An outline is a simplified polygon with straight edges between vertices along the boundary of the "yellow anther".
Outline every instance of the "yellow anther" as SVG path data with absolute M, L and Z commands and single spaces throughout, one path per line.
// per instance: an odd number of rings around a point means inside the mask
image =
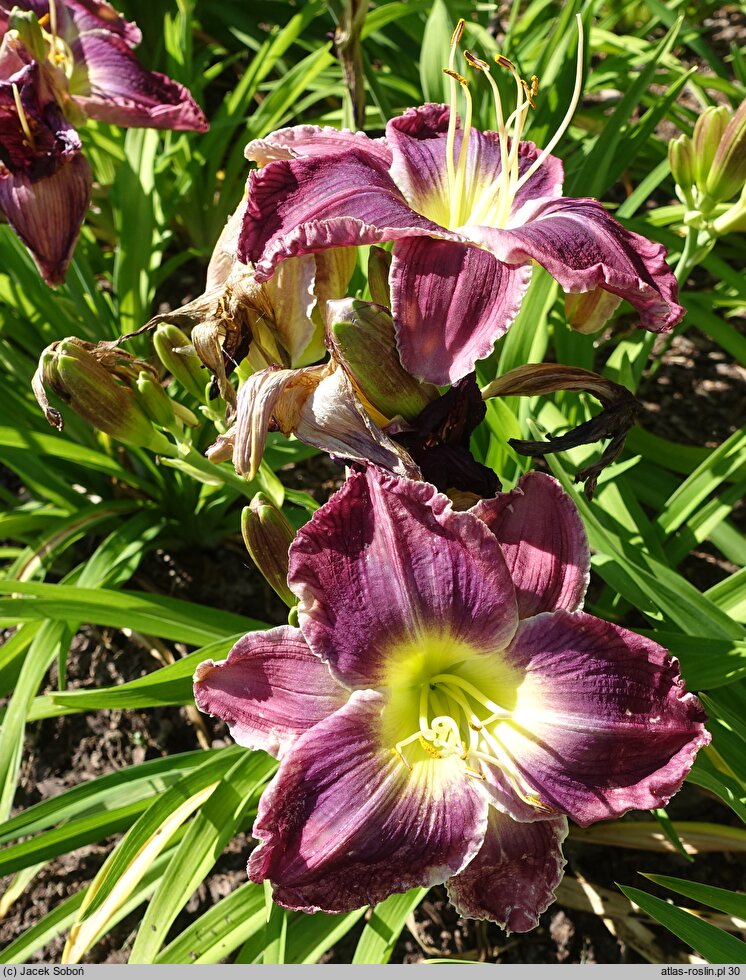
M 466 88 L 468 85 L 466 78 L 456 71 L 452 69 L 448 68 L 443 68 L 442 71 L 447 75 L 457 81 Z
M 467 62 L 472 68 L 485 72 L 489 71 L 489 65 L 483 60 L 479 58 L 472 53 L 465 50 L 464 53 L 464 57 Z
M 521 79 L 520 81 L 529 104 L 532 109 L 536 109 L 536 105 L 533 96 L 533 91 L 525 81 L 526 80 Z
M 432 743 L 428 742 L 420 735 L 419 740 L 420 744 L 427 754 L 434 758 L 442 758 L 441 754 L 435 747 Z
M 32 149 L 36 149 L 34 138 L 24 109 L 22 103 L 17 83 L 11 83 L 14 100 L 21 127 Z
M 497 54 L 499 55 L 495 55 L 495 59 L 496 63 L 514 73 L 515 67 L 509 59 L 502 55 Z
M 539 89 L 539 80 L 537 75 L 533 74 L 531 76 L 531 82 L 530 89 L 531 95 L 534 99 L 538 95 Z
M 459 44 L 464 32 L 465 22 L 463 18 L 460 18 L 453 32 L 451 40 L 451 46 L 452 48 Z
M 45 27 L 49 23 L 50 19 L 49 13 L 47 12 L 40 17 L 38 21 L 40 27 Z

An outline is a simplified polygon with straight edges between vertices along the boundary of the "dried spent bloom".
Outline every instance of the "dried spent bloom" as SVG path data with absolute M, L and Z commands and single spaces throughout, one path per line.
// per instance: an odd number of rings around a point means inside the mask
M 494 920 L 514 932 L 533 929 L 561 879 L 567 816 L 582 825 L 663 804 L 679 789 L 699 747 L 710 741 L 699 700 L 685 692 L 676 661 L 653 641 L 580 611 L 588 578 L 589 550 L 577 511 L 554 479 L 534 472 L 524 477 L 516 490 L 479 503 L 471 512 L 457 513 L 433 487 L 370 469 L 354 474 L 298 534 L 290 550 L 288 584 L 298 598 L 298 628 L 286 626 L 245 635 L 223 663 L 203 662 L 194 674 L 197 706 L 226 720 L 237 743 L 278 756 L 279 770 L 262 797 L 252 833 L 259 842 L 248 863 L 252 881 L 271 881 L 275 900 L 286 908 L 340 912 L 381 901 L 392 893 L 446 881 L 450 898 L 463 915 Z
M 391 300 L 402 364 L 414 376 L 439 385 L 457 381 L 473 370 L 476 360 L 485 357 L 516 316 L 529 282 L 532 260 L 545 267 L 568 293 L 583 293 L 602 289 L 630 302 L 639 312 L 641 326 L 654 331 L 668 331 L 684 314 L 676 300 L 677 286 L 663 247 L 625 229 L 594 199 L 562 198 L 563 166 L 550 152 L 565 131 L 581 92 L 582 60 L 579 56 L 575 94 L 562 125 L 543 151 L 520 137 L 537 88 L 524 82 L 507 58 L 496 59 L 515 78 L 519 104 L 507 118 L 488 64 L 468 53 L 468 65 L 485 76 L 494 93 L 497 131 L 481 132 L 472 126 L 471 97 L 466 79 L 453 69 L 463 21 L 453 37 L 449 68 L 451 105 L 426 104 L 388 122 L 384 139 L 371 139 L 361 133 L 306 126 L 280 130 L 247 146 L 246 155 L 261 165 L 248 179 L 248 204 L 238 244 L 238 258 L 254 263 L 256 280 L 267 281 L 288 258 L 345 246 L 394 241 L 390 280 Z M 463 117 L 457 116 L 456 105 L 459 88 L 467 101 Z

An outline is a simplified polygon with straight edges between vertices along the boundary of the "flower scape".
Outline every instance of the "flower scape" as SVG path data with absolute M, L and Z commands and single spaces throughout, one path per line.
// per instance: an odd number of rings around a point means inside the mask
M 380 136 L 319 125 L 284 126 L 247 144 L 244 155 L 255 165 L 210 258 L 204 291 L 115 341 L 48 340 L 31 385 L 49 423 L 63 428 L 55 397 L 101 433 L 205 486 L 221 523 L 231 501 L 248 496 L 240 527 L 251 559 L 289 609 L 288 624 L 248 632 L 228 651 L 239 630 L 195 670 L 196 708 L 225 722 L 236 744 L 278 760 L 256 809 L 247 876 L 283 909 L 345 914 L 413 889 L 442 885 L 460 916 L 490 920 L 509 932 L 530 932 L 554 900 L 566 866 L 562 846 L 572 829 L 668 805 L 711 740 L 701 700 L 686 690 L 677 659 L 652 637 L 618 625 L 614 601 L 585 606 L 592 553 L 580 509 L 562 483 L 526 460 L 609 440 L 596 463 L 583 456 L 577 476 L 590 503 L 604 469 L 617 461 L 642 408 L 627 384 L 636 372 L 621 358 L 602 376 L 561 355 L 582 334 L 599 334 L 621 305 L 646 357 L 654 334 L 670 333 L 684 316 L 677 285 L 716 240 L 742 223 L 743 111 L 704 115 L 699 136 L 672 141 L 671 172 L 690 225 L 676 275 L 663 246 L 625 227 L 596 198 L 563 196 L 564 166 L 552 153 L 567 131 L 583 92 L 584 40 L 579 18 L 574 88 L 563 121 L 541 148 L 523 137 L 541 89 L 501 53 L 492 64 L 462 48 L 464 21 L 454 30 L 446 68 L 449 104 L 429 102 L 390 118 Z M 103 1 L 28 0 L 7 11 L 0 2 L 0 206 L 49 285 L 63 282 L 90 198 L 91 175 L 77 130 L 86 117 L 124 125 L 204 131 L 207 121 L 186 88 L 136 62 L 139 30 Z M 521 321 L 522 343 L 505 369 L 503 338 L 523 309 L 535 266 L 543 267 L 564 294 L 564 323 L 555 308 L 556 345 L 545 363 L 527 363 L 533 325 Z M 300 444 L 302 454 L 325 453 L 339 467 L 336 491 L 320 506 L 303 492 L 286 489 L 271 467 Z M 584 400 L 561 435 L 519 423 L 507 400 L 543 398 L 561 391 L 596 397 L 603 411 L 583 422 Z M 694 176 L 690 164 L 706 123 L 722 137 L 714 169 Z M 491 94 L 496 128 L 479 130 L 474 122 L 472 79 Z M 153 331 L 154 356 L 130 355 L 122 344 Z M 496 69 L 516 92 L 514 108 L 506 107 Z M 287 501 L 306 511 L 289 519 L 281 510 Z

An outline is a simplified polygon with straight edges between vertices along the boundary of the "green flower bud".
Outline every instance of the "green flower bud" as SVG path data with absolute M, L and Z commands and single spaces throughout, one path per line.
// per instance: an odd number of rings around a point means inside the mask
M 694 182 L 694 156 L 692 140 L 686 135 L 682 134 L 668 143 L 668 157 L 670 169 L 676 183 L 687 195 Z
M 34 385 L 35 392 L 50 421 L 59 428 L 63 425 L 60 413 L 49 409 L 46 399 L 39 398 L 39 381 L 48 386 L 82 418 L 97 429 L 125 443 L 154 450 L 171 456 L 173 448 L 168 440 L 154 429 L 151 422 L 140 407 L 132 390 L 118 383 L 110 371 L 88 350 L 78 341 L 68 339 L 59 342 L 46 350 L 42 356 Z
M 716 201 L 727 201 L 740 192 L 746 183 L 746 100 L 744 100 L 726 127 L 716 151 L 705 185 L 706 192 Z
M 192 341 L 177 327 L 170 324 L 160 324 L 155 333 L 153 339 L 154 348 L 160 360 L 168 372 L 181 384 L 183 388 L 200 401 L 203 401 L 206 378 L 205 370 L 200 360 L 192 348 Z
M 298 601 L 287 584 L 288 562 L 288 551 L 295 534 L 294 530 L 282 513 L 263 493 L 256 493 L 249 506 L 243 509 L 241 517 L 241 529 L 245 545 L 254 563 L 268 583 L 282 600 L 291 608 Z
M 145 371 L 141 371 L 136 381 L 136 385 L 140 403 L 148 417 L 157 425 L 167 429 L 173 428 L 176 423 L 176 419 L 171 400 L 162 387 L 151 374 Z
M 400 416 L 408 421 L 413 421 L 439 393 L 435 386 L 419 382 L 403 368 L 396 347 L 393 321 L 389 312 L 381 306 L 357 300 L 345 299 L 327 303 L 327 313 L 330 324 L 329 337 L 335 356 L 352 379 L 361 396 L 388 420 Z
M 390 308 L 391 304 L 389 280 L 389 276 L 392 259 L 391 253 L 378 246 L 371 246 L 369 254 L 368 267 L 368 280 L 371 297 L 375 303 Z
M 43 63 L 47 60 L 48 52 L 43 33 L 37 17 L 34 12 L 21 9 L 13 6 L 8 21 L 8 29 L 16 32 L 19 39 L 27 50 L 36 61 Z
M 726 106 L 710 106 L 700 115 L 694 128 L 693 139 L 694 165 L 694 176 L 699 189 L 704 190 L 719 143 L 728 123 L 730 112 Z

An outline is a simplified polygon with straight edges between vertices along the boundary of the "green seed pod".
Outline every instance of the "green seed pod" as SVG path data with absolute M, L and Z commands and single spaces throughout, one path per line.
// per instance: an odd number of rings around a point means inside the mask
M 241 529 L 245 545 L 254 563 L 268 583 L 289 608 L 296 604 L 297 600 L 287 584 L 288 562 L 288 551 L 295 533 L 292 527 L 279 509 L 262 493 L 256 493 L 249 506 L 244 508 L 241 515 Z
M 746 100 L 744 100 L 726 127 L 716 151 L 705 185 L 706 192 L 716 201 L 728 201 L 743 189 L 746 179 Z

